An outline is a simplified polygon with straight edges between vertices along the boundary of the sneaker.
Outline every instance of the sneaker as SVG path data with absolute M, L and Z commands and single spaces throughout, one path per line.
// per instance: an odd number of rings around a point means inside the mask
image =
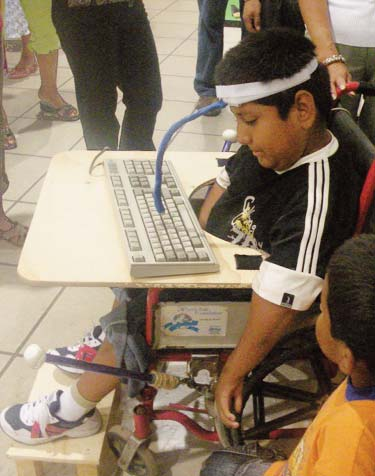
M 72 346 L 52 349 L 47 351 L 49 354 L 56 355 L 81 361 L 90 362 L 95 358 L 96 354 L 104 340 L 105 334 L 100 325 L 96 325 L 93 330 L 86 334 L 80 342 Z M 57 365 L 60 369 L 70 373 L 80 374 L 84 372 L 83 370 L 72 367 L 68 367 Z
M 35 445 L 52 441 L 64 437 L 76 438 L 89 436 L 96 433 L 100 430 L 102 422 L 99 411 L 95 408 L 91 410 L 77 421 L 66 421 L 60 418 L 56 414 L 60 407 L 60 398 L 63 390 L 58 390 L 57 392 L 47 395 L 36 401 L 28 403 L 11 406 L 2 411 L 0 415 L 0 425 L 3 431 L 11 438 L 21 443 L 31 445 Z
M 218 101 L 218 98 L 209 96 L 200 96 L 199 99 L 196 104 L 195 109 L 197 110 L 207 106 L 214 103 Z M 221 113 L 222 109 L 214 109 L 212 110 L 203 115 L 211 117 L 217 116 Z

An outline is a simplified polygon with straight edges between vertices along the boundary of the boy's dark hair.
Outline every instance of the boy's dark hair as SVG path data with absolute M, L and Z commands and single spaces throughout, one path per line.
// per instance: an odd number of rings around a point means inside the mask
M 249 33 L 239 44 L 228 51 L 216 68 L 215 75 L 215 84 L 230 85 L 261 81 L 262 82 L 289 77 L 298 72 L 315 57 L 313 43 L 297 31 L 286 28 L 273 28 L 254 33 Z M 327 122 L 332 104 L 328 71 L 326 67 L 320 64 L 312 74 L 311 79 L 301 84 L 282 92 L 254 101 L 259 104 L 274 106 L 278 109 L 280 117 L 285 120 L 294 102 L 296 92 L 302 89 L 310 92 L 313 96 L 321 121 Z
M 331 333 L 333 337 L 342 341 L 351 349 L 355 358 L 365 362 L 371 374 L 375 377 L 375 235 L 364 234 L 347 241 L 337 249 L 331 258 L 328 267 L 328 306 L 331 324 Z

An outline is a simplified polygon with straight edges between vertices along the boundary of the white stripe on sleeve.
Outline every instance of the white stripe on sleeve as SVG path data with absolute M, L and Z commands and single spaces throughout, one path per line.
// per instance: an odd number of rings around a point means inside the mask
M 301 242 L 297 263 L 296 271 L 304 273 L 315 274 L 319 255 L 320 246 L 324 228 L 328 206 L 329 190 L 329 164 L 328 157 L 322 161 L 309 164 L 308 173 L 308 203 L 305 218 L 305 224 L 304 233 Z
M 230 178 L 227 172 L 225 167 L 224 166 L 216 178 L 216 183 L 221 187 L 224 189 L 226 189 L 229 187 L 230 183 Z

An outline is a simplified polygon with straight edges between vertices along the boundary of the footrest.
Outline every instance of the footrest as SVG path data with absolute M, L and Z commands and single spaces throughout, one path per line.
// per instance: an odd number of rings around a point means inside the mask
M 64 438 L 48 443 L 32 446 L 25 445 L 14 442 L 7 452 L 7 456 L 15 460 L 17 467 L 17 476 L 43 476 L 42 462 L 71 464 L 76 466 L 76 476 L 99 476 L 98 470 L 101 460 L 106 433 L 112 406 L 114 401 L 115 390 L 98 403 L 97 407 L 102 417 L 103 423 L 100 433 L 84 438 Z M 44 394 L 53 392 L 54 390 L 68 388 L 76 378 L 63 372 L 50 364 L 44 364 L 38 372 L 29 397 L 29 401 L 37 399 Z

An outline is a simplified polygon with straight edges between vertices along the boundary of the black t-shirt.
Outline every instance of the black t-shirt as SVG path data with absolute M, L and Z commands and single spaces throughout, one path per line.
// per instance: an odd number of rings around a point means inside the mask
M 362 181 L 355 167 L 354 158 L 339 147 L 336 138 L 332 137 L 331 142 L 323 149 L 302 158 L 288 170 L 280 173 L 261 167 L 246 145 L 232 157 L 217 178 L 217 183 L 226 190 L 211 211 L 206 228 L 208 232 L 239 245 L 260 249 L 265 258 L 253 283 L 253 289 L 262 297 L 276 304 L 300 310 L 308 309 L 320 292 L 327 263 L 334 249 L 353 234 L 357 214 L 358 202 Z

